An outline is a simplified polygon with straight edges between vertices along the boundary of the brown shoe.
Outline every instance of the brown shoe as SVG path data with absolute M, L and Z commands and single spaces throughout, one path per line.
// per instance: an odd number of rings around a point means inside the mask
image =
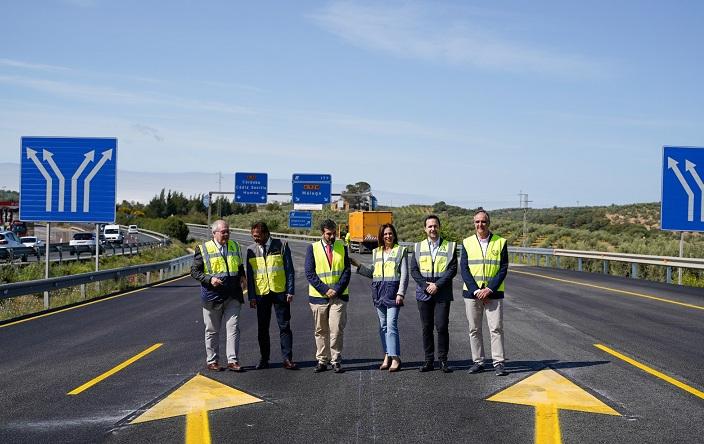
M 227 367 L 230 371 L 239 372 L 243 372 L 243 370 L 242 368 L 238 362 L 234 362 L 236 363 L 228 363 Z
M 391 358 L 392 362 L 390 367 L 389 368 L 389 372 L 396 372 L 400 370 L 401 366 L 401 361 L 399 357 L 395 356 Z
M 380 366 L 379 369 L 381 370 L 385 370 L 389 369 L 390 361 L 389 355 L 385 354 L 383 362 Z
M 293 370 L 297 370 L 298 368 L 297 364 L 288 359 L 287 359 L 283 361 L 283 367 L 284 369 Z
M 221 371 L 222 369 L 217 362 L 213 362 L 215 363 L 211 363 L 207 364 L 207 369 L 210 371 Z

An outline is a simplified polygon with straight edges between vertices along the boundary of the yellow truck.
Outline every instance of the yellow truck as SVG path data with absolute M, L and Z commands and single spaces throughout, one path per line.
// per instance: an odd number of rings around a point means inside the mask
M 349 213 L 348 226 L 350 237 L 350 250 L 361 253 L 370 252 L 378 246 L 378 232 L 381 225 L 388 223 L 393 223 L 393 213 L 389 211 L 355 211 Z

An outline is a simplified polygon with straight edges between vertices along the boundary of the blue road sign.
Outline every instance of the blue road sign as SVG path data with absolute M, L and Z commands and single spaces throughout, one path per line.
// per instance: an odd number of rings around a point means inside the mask
M 21 137 L 20 221 L 63 222 L 106 223 L 115 222 L 116 191 L 117 138 L 75 138 Z
M 268 175 L 265 173 L 253 173 L 235 172 L 235 202 L 239 203 L 258 204 L 263 204 L 267 202 L 268 184 Z
M 664 146 L 663 153 L 661 211 L 661 229 L 677 231 L 704 231 L 704 183 L 701 178 L 704 173 L 704 148 L 686 147 L 674 147 Z M 698 171 L 703 171 L 701 176 Z
M 293 174 L 292 183 L 292 200 L 294 204 L 326 204 L 331 202 L 331 175 L 327 174 Z
M 312 228 L 312 213 L 308 211 L 289 211 L 289 228 Z

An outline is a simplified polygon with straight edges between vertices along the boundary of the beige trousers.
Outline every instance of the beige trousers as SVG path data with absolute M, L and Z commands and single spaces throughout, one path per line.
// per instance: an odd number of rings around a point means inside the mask
M 336 297 L 331 300 L 326 304 L 315 304 L 309 303 L 314 317 L 314 332 L 316 347 L 316 358 L 319 363 L 327 364 L 341 363 L 341 355 L 343 347 L 343 333 L 347 318 L 346 313 L 346 307 L 347 303 Z
M 465 298 L 465 304 L 466 314 L 469 325 L 469 334 L 472 357 L 473 362 L 483 364 L 485 357 L 482 330 L 482 323 L 483 315 L 486 314 L 487 324 L 489 328 L 491 341 L 491 351 L 494 366 L 504 362 L 503 313 L 503 299 L 489 299 L 486 303 L 476 299 Z

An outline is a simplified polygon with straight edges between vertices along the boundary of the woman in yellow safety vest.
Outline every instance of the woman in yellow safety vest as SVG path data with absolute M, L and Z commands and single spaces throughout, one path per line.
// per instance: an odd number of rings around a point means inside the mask
M 373 250 L 372 261 L 372 267 L 368 267 L 353 259 L 350 260 L 352 264 L 358 267 L 357 272 L 372 279 L 372 299 L 377 311 L 379 322 L 379 331 L 382 347 L 385 354 L 383 362 L 379 369 L 395 372 L 401 368 L 400 351 L 400 340 L 398 330 L 398 315 L 403 303 L 405 292 L 408 285 L 409 275 L 406 248 L 399 245 L 395 228 L 391 223 L 380 226 L 378 237 L 378 248 Z

